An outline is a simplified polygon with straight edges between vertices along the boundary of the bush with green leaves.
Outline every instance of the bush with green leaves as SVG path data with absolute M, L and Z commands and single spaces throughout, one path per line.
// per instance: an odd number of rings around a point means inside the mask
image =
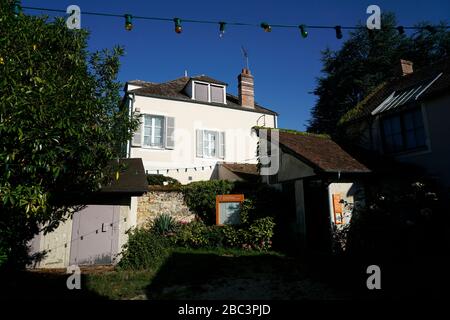
M 182 184 L 178 181 L 178 180 L 171 177 L 165 176 L 161 174 L 147 174 L 147 181 L 150 186 L 159 185 L 166 185 L 163 183 L 166 183 L 168 185 L 177 186 Z
M 119 268 L 137 270 L 151 268 L 158 268 L 163 263 L 170 253 L 171 243 L 169 239 L 164 236 L 155 233 L 150 230 L 142 228 L 131 230 L 128 233 L 129 238 L 127 243 L 125 244 L 121 253 L 122 257 L 118 265 Z
M 151 226 L 151 230 L 156 233 L 162 235 L 166 235 L 170 233 L 175 232 L 177 228 L 179 223 L 170 215 L 168 214 L 161 214 L 156 217 Z
M 195 248 L 200 248 L 209 247 L 208 228 L 202 221 L 194 221 L 189 223 L 181 225 L 176 234 L 175 243 L 177 246 Z
M 226 180 L 210 180 L 208 181 L 203 181 L 193 182 L 182 187 L 182 191 L 184 195 L 184 198 L 189 208 L 199 216 L 206 224 L 211 225 L 215 223 L 216 212 L 215 211 L 216 195 L 229 194 L 233 189 L 234 183 Z
M 5 248 L 3 248 L 0 244 L 0 270 L 1 270 L 3 265 L 6 263 L 7 259 L 7 253 Z

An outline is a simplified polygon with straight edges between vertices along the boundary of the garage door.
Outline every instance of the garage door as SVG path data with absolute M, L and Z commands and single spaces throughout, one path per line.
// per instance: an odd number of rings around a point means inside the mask
M 70 265 L 76 265 L 107 264 L 111 264 L 118 251 L 119 225 L 120 207 L 111 205 L 89 205 L 84 209 L 74 214 L 72 228 L 72 242 L 70 256 Z

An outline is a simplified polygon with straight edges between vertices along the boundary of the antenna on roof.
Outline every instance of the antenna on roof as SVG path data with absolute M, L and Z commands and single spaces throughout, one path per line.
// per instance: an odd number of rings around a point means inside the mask
M 249 64 L 248 53 L 246 49 L 245 50 L 244 46 L 241 46 L 241 50 L 245 61 L 245 65 L 247 70 L 249 69 Z
M 184 72 L 184 77 L 188 77 L 188 72 L 186 69 Z

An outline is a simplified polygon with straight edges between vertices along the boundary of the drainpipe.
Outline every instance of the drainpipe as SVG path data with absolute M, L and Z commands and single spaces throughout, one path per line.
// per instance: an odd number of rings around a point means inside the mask
M 130 98 L 130 96 L 127 97 L 130 99 L 130 102 L 128 106 L 129 110 L 129 116 L 131 119 L 134 106 L 135 94 L 133 93 Z M 126 158 L 130 158 L 131 156 L 131 141 L 132 140 L 128 139 L 127 144 L 127 151 Z

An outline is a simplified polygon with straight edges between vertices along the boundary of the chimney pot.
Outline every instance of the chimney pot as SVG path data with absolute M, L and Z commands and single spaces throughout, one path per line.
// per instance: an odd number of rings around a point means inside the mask
M 406 60 L 401 59 L 400 61 L 401 67 L 402 76 L 408 75 L 413 73 L 413 62 Z

